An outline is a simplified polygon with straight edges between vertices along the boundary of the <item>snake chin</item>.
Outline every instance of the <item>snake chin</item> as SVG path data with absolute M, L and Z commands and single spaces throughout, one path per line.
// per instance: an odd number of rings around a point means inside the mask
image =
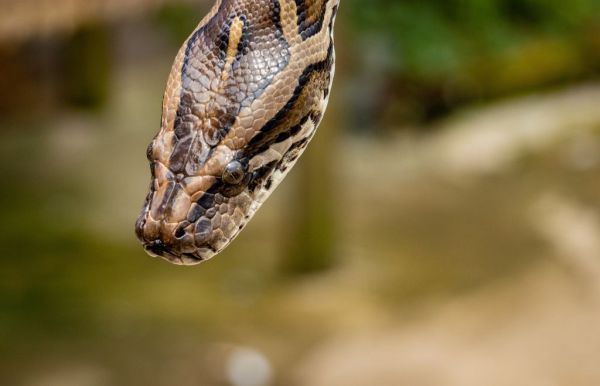
M 178 265 L 190 266 L 199 264 L 205 260 L 206 260 L 210 257 L 204 256 L 206 257 L 201 256 L 199 251 L 192 253 L 178 253 L 167 246 L 160 240 L 156 240 L 149 243 L 145 243 L 144 246 L 145 251 L 152 257 L 159 257 L 171 263 Z

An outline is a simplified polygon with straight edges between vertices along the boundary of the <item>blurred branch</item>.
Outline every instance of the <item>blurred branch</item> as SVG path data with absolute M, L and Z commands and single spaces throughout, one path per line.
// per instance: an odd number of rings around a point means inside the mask
M 182 3 L 212 3 L 211 0 L 80 0 L 4 0 L 0 5 L 0 44 L 14 44 L 34 37 L 45 36 L 72 31 L 84 24 L 110 20 L 135 15 L 156 10 L 167 4 Z

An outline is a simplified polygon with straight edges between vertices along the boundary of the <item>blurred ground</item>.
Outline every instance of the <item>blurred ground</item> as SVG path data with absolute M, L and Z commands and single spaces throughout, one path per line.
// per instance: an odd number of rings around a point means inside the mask
M 433 119 L 400 120 L 393 114 L 378 122 L 361 109 L 374 100 L 391 102 L 382 109 L 404 112 L 404 98 L 432 81 L 435 89 L 453 90 L 454 84 L 373 71 L 384 79 L 379 83 L 350 71 L 358 62 L 384 66 L 374 57 L 352 59 L 349 16 L 340 18 L 338 51 L 341 65 L 327 118 L 309 152 L 237 240 L 217 258 L 192 270 L 173 266 L 145 255 L 132 232 L 150 178 L 144 149 L 158 127 L 164 80 L 181 39 L 162 21 L 146 17 L 92 27 L 63 38 L 54 35 L 45 42 L 43 30 L 9 28 L 23 40 L 42 34 L 18 49 L 0 52 L 0 64 L 9 70 L 0 80 L 0 173 L 2 177 L 0 237 L 0 385 L 23 386 L 99 386 L 103 385 L 196 386 L 312 386 L 397 385 L 590 386 L 600 384 L 600 201 L 600 84 L 591 76 L 536 88 L 516 88 L 520 94 L 501 99 L 453 99 L 446 94 L 419 94 L 411 103 L 451 99 L 452 113 Z M 322 149 L 331 149 L 330 169 L 334 223 L 332 268 L 308 275 L 294 275 L 283 269 L 295 231 L 296 207 L 304 208 L 305 174 L 315 159 L 306 158 Z M 90 79 L 61 64 L 63 44 L 80 48 L 65 51 L 83 57 L 92 79 L 103 79 L 98 106 L 61 99 L 63 81 Z M 134 14 L 136 1 L 76 8 L 83 19 L 99 14 L 108 20 Z M 108 56 L 106 73 L 92 65 L 105 62 L 81 49 L 98 40 Z M 15 79 L 28 79 L 27 91 L 15 88 Z M 424 3 L 434 13 L 445 7 L 430 0 Z M 523 61 L 530 74 L 541 62 Z M 150 11 L 163 2 L 139 2 Z M 390 85 L 401 97 L 399 103 L 385 88 Z M 183 11 L 161 11 L 168 19 Z M 370 47 L 368 38 L 356 47 Z
M 592 194 L 599 186 L 592 187 L 586 200 L 581 181 L 569 183 L 559 176 L 573 170 L 580 178 L 598 167 L 598 118 L 595 107 L 600 96 L 597 86 L 587 86 L 556 94 L 526 98 L 453 119 L 441 133 L 406 145 L 388 144 L 362 154 L 354 153 L 350 159 L 370 159 L 361 175 L 374 174 L 370 187 L 356 203 L 372 198 L 374 202 L 405 207 L 398 213 L 409 213 L 411 223 L 425 222 L 431 227 L 430 242 L 422 236 L 427 231 L 396 230 L 398 240 L 407 232 L 419 253 L 438 248 L 436 255 L 444 260 L 460 249 L 479 258 L 470 268 L 478 270 L 497 254 L 519 268 L 514 273 L 489 272 L 488 282 L 458 295 L 439 295 L 391 318 L 384 307 L 357 314 L 370 314 L 370 320 L 347 324 L 358 307 L 355 299 L 345 313 L 338 311 L 340 330 L 309 354 L 298 370 L 298 385 L 481 385 L 594 385 L 600 381 L 597 359 L 600 354 L 600 242 L 600 220 L 597 203 Z M 545 251 L 534 260 L 518 251 L 519 244 L 528 239 L 533 242 L 537 233 Z M 403 278 L 389 276 L 390 283 L 382 283 L 380 271 L 369 285 L 358 290 L 364 293 L 379 285 L 397 289 L 403 286 Z M 444 213 L 439 206 L 452 208 L 454 214 L 443 219 L 427 216 L 426 208 L 414 209 L 422 201 L 437 208 L 437 215 Z M 452 268 L 469 269 L 455 260 L 446 267 L 438 260 L 441 280 L 451 277 Z M 349 289 L 365 281 L 365 268 L 350 280 Z M 386 184 L 391 175 L 404 177 L 396 191 Z M 442 191 L 437 196 L 428 191 L 410 192 L 421 183 L 430 189 Z M 404 162 L 393 163 L 391 147 L 396 147 Z M 371 227 L 381 226 L 382 213 L 377 213 Z M 483 234 L 494 235 L 495 242 L 484 241 Z M 502 233 L 503 224 L 519 231 Z M 349 245 L 360 237 L 361 231 L 348 239 Z M 468 213 L 471 205 L 480 209 L 481 213 Z M 442 185 L 432 174 L 445 176 Z M 427 194 L 427 200 L 414 199 L 419 194 Z M 528 259 L 525 266 L 513 259 Z M 487 244 L 477 251 L 477 241 Z M 374 154 L 388 155 L 374 161 Z M 452 245 L 443 245 L 448 236 Z M 482 234 L 480 227 L 491 227 Z M 390 224 L 403 222 L 390 219 Z M 320 287 L 318 292 L 330 292 Z
M 197 270 L 182 270 L 148 259 L 137 246 L 129 230 L 146 182 L 145 161 L 129 148 L 146 137 L 142 111 L 147 107 L 137 102 L 148 86 L 141 72 L 120 85 L 115 124 L 103 123 L 113 130 L 97 132 L 86 116 L 60 118 L 37 136 L 46 151 L 25 157 L 22 169 L 3 169 L 5 175 L 19 175 L 32 189 L 29 194 L 46 200 L 3 205 L 13 224 L 3 232 L 2 255 L 13 260 L 2 280 L 5 315 L 1 318 L 7 344 L 3 351 L 2 372 L 6 385 L 82 385 L 131 384 L 165 385 L 226 384 L 223 369 L 234 346 L 253 346 L 269 359 L 279 384 L 319 385 L 478 384 L 493 378 L 495 385 L 594 385 L 600 378 L 595 362 L 600 353 L 598 299 L 598 170 L 600 86 L 591 84 L 537 97 L 528 97 L 460 114 L 429 135 L 403 135 L 383 141 L 346 138 L 339 144 L 340 164 L 336 179 L 342 194 L 336 208 L 344 220 L 339 231 L 339 265 L 334 271 L 288 283 L 276 278 L 279 232 L 285 232 L 285 215 L 296 181 L 285 184 L 245 233 L 224 255 Z M 29 145 L 16 128 L 2 133 L 2 165 L 25 153 Z M 23 245 L 9 235 L 27 229 L 36 237 Z M 43 238 L 63 238 L 61 249 L 51 250 Z M 19 224 L 27 207 L 39 221 Z M 139 115 L 118 114 L 118 110 L 141 111 Z M 475 144 L 456 153 L 456 145 Z M 551 129 L 540 132 L 534 129 L 542 124 Z M 470 161 L 456 162 L 455 153 Z M 85 207 L 91 198 L 96 205 Z
M 559 267 L 551 263 L 544 263 L 536 266 L 509 282 L 503 281 L 477 292 L 419 309 L 411 322 L 398 324 L 388 321 L 350 332 L 341 332 L 310 354 L 299 370 L 298 384 L 307 385 L 450 385 L 594 385 L 600 382 L 597 359 L 600 354 L 598 294 L 577 283 Z

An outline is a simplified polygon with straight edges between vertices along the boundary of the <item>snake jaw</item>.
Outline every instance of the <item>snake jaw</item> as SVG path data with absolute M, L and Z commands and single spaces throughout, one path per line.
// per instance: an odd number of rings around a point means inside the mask
M 184 253 L 178 254 L 171 252 L 168 248 L 167 250 L 159 239 L 155 241 L 150 243 L 144 244 L 144 248 L 147 253 L 152 257 L 159 257 L 171 263 L 178 265 L 184 265 L 186 266 L 199 264 L 203 261 L 209 259 L 208 255 L 203 255 L 206 257 L 202 257 L 199 252 L 191 253 Z
M 142 236 L 140 239 L 146 252 L 152 257 L 159 257 L 171 263 L 178 265 L 196 265 L 211 258 L 215 253 L 211 248 L 195 246 L 193 240 L 190 243 L 191 236 L 187 233 L 181 237 L 172 239 L 164 238 L 151 240 L 145 236 L 146 232 L 142 227 Z

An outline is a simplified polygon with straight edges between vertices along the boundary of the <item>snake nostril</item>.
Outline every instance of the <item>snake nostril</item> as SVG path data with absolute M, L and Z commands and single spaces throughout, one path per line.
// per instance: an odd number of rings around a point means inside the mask
M 181 226 L 177 228 L 174 234 L 175 238 L 180 239 L 184 237 L 186 233 L 183 226 Z

